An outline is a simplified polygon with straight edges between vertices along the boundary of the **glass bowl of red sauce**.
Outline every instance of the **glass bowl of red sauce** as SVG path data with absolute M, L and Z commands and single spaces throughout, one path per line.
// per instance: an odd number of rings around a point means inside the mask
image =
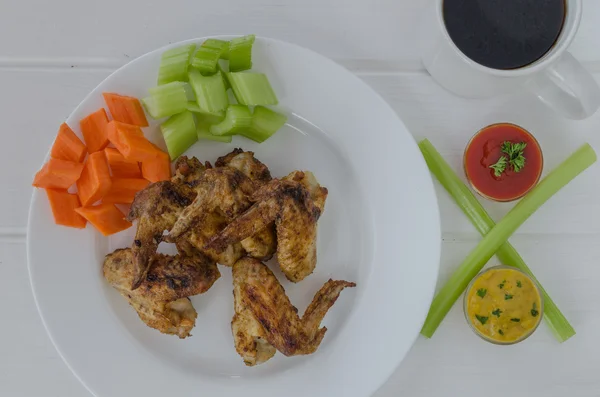
M 543 158 L 540 146 L 536 139 L 526 130 L 519 126 L 509 123 L 496 123 L 483 128 L 474 135 L 467 145 L 464 155 L 464 167 L 467 178 L 474 190 L 484 197 L 495 201 L 506 202 L 521 198 L 526 194 L 536 185 L 540 178 L 543 166 Z

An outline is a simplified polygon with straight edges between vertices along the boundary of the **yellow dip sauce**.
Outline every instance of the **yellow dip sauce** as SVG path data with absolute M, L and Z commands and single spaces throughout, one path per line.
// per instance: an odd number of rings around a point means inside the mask
M 468 319 L 476 330 L 485 337 L 501 343 L 509 343 L 519 341 L 534 331 L 541 320 L 542 314 L 541 296 L 537 288 L 531 279 L 520 271 L 508 268 L 492 268 L 476 277 L 467 293 L 465 303 L 465 311 Z

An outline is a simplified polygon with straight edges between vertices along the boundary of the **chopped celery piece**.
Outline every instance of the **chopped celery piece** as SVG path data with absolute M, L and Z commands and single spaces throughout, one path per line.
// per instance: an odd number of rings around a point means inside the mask
M 231 135 L 221 135 L 223 136 L 214 135 L 208 132 L 204 133 L 198 132 L 198 139 L 201 140 L 209 140 L 221 142 L 229 143 L 233 140 Z
M 187 110 L 194 113 L 200 113 L 201 111 L 201 110 L 198 105 L 195 101 L 188 101 L 186 106 L 186 110 Z
M 427 337 L 431 337 L 453 305 L 467 286 L 470 281 L 483 268 L 486 263 L 510 237 L 538 208 L 563 187 L 596 161 L 596 155 L 590 144 L 585 144 L 574 153 L 548 175 L 533 189 L 486 234 L 480 242 L 469 254 L 434 298 L 425 322 L 420 333 Z
M 152 118 L 157 119 L 173 115 L 181 112 L 186 109 L 187 103 L 187 95 L 184 87 L 185 83 L 179 82 L 172 82 L 149 89 L 150 96 L 143 99 L 141 101 Z
M 222 135 L 220 136 L 211 134 L 208 129 L 209 129 L 209 124 L 202 124 L 204 125 L 199 124 L 197 131 L 197 136 L 199 140 L 209 140 L 228 143 L 232 141 L 232 135 Z
M 189 70 L 189 81 L 195 93 L 197 104 L 202 112 L 213 113 L 226 109 L 229 103 L 227 94 L 221 73 L 218 72 L 211 76 L 203 76 L 198 70 Z
M 252 68 L 252 47 L 255 40 L 255 35 L 248 35 L 246 36 L 232 39 L 229 43 L 229 68 L 231 72 L 243 71 Z
M 264 141 L 270 137 L 282 127 L 287 122 L 287 117 L 262 106 L 257 106 L 254 110 L 251 126 L 248 130 L 245 130 L 239 133 L 248 138 L 260 143 Z
M 168 152 L 171 160 L 175 160 L 178 157 L 197 141 L 196 126 L 194 120 L 193 114 L 186 110 L 173 116 L 163 123 L 161 124 L 160 128 L 167 147 Z
M 231 86 L 227 77 L 226 76 L 228 72 L 223 66 L 221 63 L 218 63 L 217 66 L 218 71 L 220 72 L 223 78 L 223 82 L 226 90 L 227 90 L 232 87 Z
M 214 135 L 233 135 L 247 130 L 250 128 L 252 121 L 252 115 L 248 107 L 241 105 L 230 105 L 227 109 L 225 117 L 223 121 L 210 127 L 210 133 Z
M 431 143 L 426 139 L 418 143 L 430 170 L 483 237 L 496 225 L 492 219 L 471 191 L 460 179 Z M 496 255 L 503 264 L 515 267 L 524 272 L 536 281 L 543 296 L 544 306 L 544 317 L 549 327 L 559 341 L 563 342 L 575 335 L 575 331 L 571 325 L 535 277 L 520 255 L 510 243 L 508 241 L 497 250 Z
M 225 115 L 225 111 L 219 111 L 212 113 L 205 112 L 198 106 L 196 102 L 190 100 L 187 105 L 187 110 L 188 110 L 199 115 L 197 116 L 203 119 L 202 120 L 209 124 L 215 124 L 220 122 L 224 119 Z
M 205 47 L 219 50 L 221 60 L 222 59 L 229 59 L 229 43 L 230 42 L 217 39 L 206 39 L 202 45 L 202 47 Z
M 204 75 L 209 75 L 214 74 L 217 70 L 217 64 L 221 54 L 221 50 L 219 49 L 212 48 L 201 46 L 191 59 L 191 65 L 196 68 Z
M 264 105 L 276 105 L 278 102 L 277 98 L 270 84 L 266 75 L 262 73 L 238 72 L 230 73 L 232 72 L 226 74 L 227 78 L 235 96 L 235 97 L 240 104 L 251 106 Z
M 191 54 L 195 51 L 195 44 L 191 44 L 171 49 L 164 52 L 161 57 L 161 61 L 158 74 L 158 85 L 169 83 L 175 81 L 187 81 L 188 77 L 188 66 Z

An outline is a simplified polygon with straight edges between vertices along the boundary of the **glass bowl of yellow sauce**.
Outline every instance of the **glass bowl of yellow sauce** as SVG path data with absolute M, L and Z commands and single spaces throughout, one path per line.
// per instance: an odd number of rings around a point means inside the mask
M 526 274 L 518 269 L 506 266 L 494 266 L 480 273 L 471 281 L 464 295 L 464 312 L 468 323 L 474 332 L 483 339 L 491 343 L 507 345 L 521 342 L 531 335 L 537 328 L 541 321 L 543 310 L 543 300 L 538 284 Z

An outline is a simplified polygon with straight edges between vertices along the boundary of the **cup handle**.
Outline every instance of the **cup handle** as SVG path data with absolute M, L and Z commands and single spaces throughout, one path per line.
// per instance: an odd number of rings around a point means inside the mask
M 550 108 L 567 118 L 579 120 L 591 116 L 600 106 L 600 88 L 593 77 L 569 52 L 565 52 L 558 61 L 528 81 L 525 85 L 528 90 L 536 95 L 538 99 Z

